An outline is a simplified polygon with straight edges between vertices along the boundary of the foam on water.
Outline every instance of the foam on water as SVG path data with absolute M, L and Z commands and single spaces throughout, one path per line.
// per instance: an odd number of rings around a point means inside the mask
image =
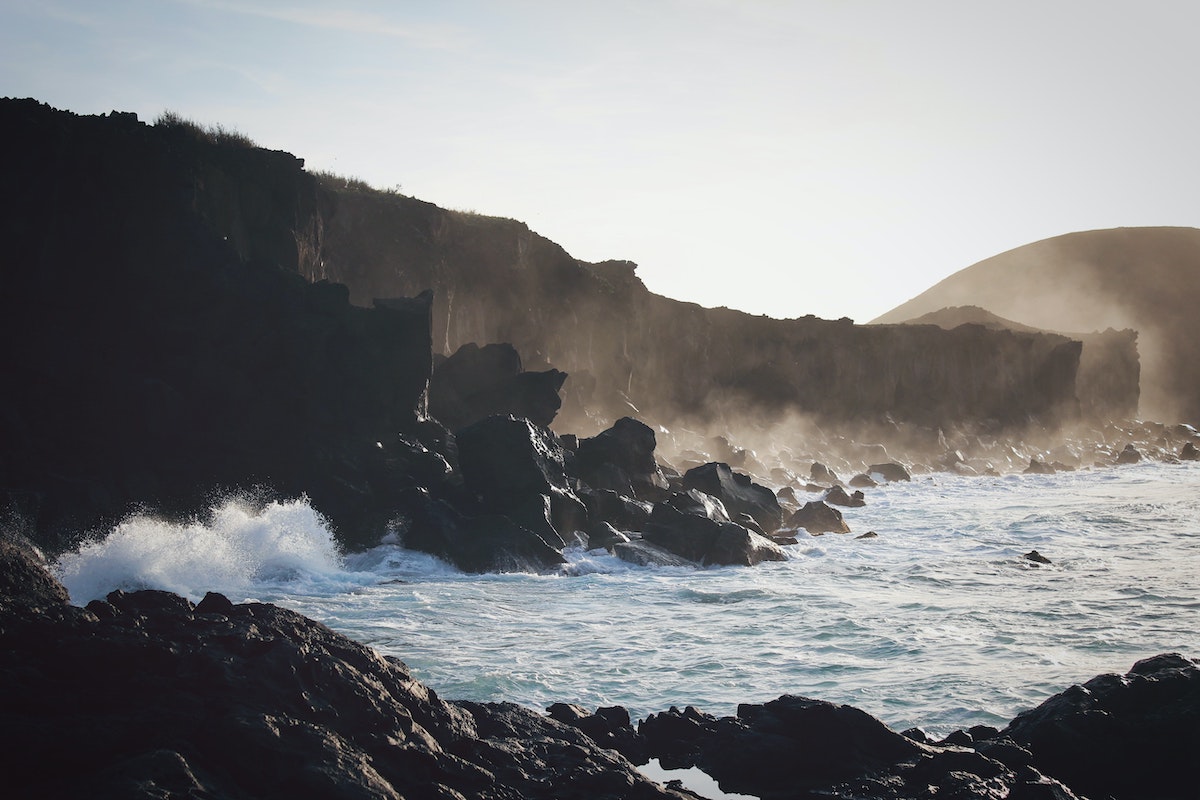
M 540 710 L 553 702 L 626 706 L 636 719 L 673 706 L 693 705 L 714 715 L 732 714 L 740 702 L 763 702 L 789 692 L 858 706 L 898 730 L 919 724 L 934 735 L 979 723 L 1000 725 L 1058 690 L 1102 672 L 1125 671 L 1138 659 L 1169 650 L 1200 655 L 1200 465 L 1143 464 L 1120 469 L 992 479 L 937 475 L 871 489 L 865 507 L 843 512 L 855 532 L 878 531 L 875 540 L 828 534 L 785 547 L 789 560 L 745 568 L 634 567 L 602 551 L 567 549 L 568 565 L 554 574 L 469 575 L 392 543 L 349 556 L 340 556 L 322 519 L 304 502 L 254 508 L 233 502 L 219 505 L 205 524 L 171 525 L 140 515 L 57 564 L 74 602 L 85 602 L 116 588 L 161 587 L 196 600 L 212 589 L 239 601 L 252 597 L 292 608 L 403 661 L 422 680 L 450 699 L 509 700 Z M 1021 557 L 1034 548 L 1053 561 L 1039 566 Z
M 161 588 L 198 601 L 209 590 L 242 597 L 274 586 L 312 584 L 315 591 L 341 588 L 345 575 L 340 552 L 324 520 L 305 501 L 273 502 L 259 509 L 239 499 L 228 499 L 213 508 L 210 520 L 175 524 L 149 514 L 135 514 L 118 525 L 106 538 L 85 544 L 77 552 L 66 554 L 55 563 L 55 571 L 76 604 L 84 604 L 117 589 Z

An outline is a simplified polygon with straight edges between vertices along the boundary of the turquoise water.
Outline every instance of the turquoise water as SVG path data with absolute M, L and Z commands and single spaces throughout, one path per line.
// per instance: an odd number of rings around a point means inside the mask
M 1200 464 L 1147 464 L 1045 476 L 967 477 L 938 473 L 868 490 L 866 507 L 844 510 L 853 534 L 810 537 L 788 548 L 788 561 L 749 568 L 651 568 L 628 565 L 602 552 L 571 551 L 569 568 L 557 574 L 465 575 L 427 556 L 389 545 L 341 559 L 318 515 L 302 501 L 251 512 L 231 500 L 207 524 L 180 528 L 145 518 L 131 518 L 102 542 L 61 560 L 57 568 L 75 603 L 84 603 L 115 588 L 162 587 L 197 600 L 212 589 L 238 601 L 255 598 L 294 609 L 406 662 L 417 677 L 448 699 L 509 700 L 540 709 L 555 701 L 626 706 L 636 719 L 674 705 L 693 705 L 714 715 L 732 714 L 739 702 L 764 702 L 787 692 L 856 705 L 898 730 L 918 725 L 935 735 L 978 723 L 999 725 L 1063 688 L 1104 672 L 1124 672 L 1138 659 L 1169 650 L 1200 657 Z M 1034 548 L 1053 562 L 1039 567 L 1021 556 Z M 878 538 L 853 538 L 871 529 Z

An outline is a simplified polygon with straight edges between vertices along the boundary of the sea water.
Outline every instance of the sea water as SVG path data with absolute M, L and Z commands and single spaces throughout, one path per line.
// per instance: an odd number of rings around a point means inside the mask
M 866 507 L 843 510 L 853 533 L 809 536 L 786 548 L 788 560 L 754 567 L 664 568 L 633 566 L 601 551 L 568 550 L 569 565 L 556 573 L 471 575 L 393 543 L 359 554 L 341 555 L 321 517 L 303 500 L 256 507 L 231 499 L 217 506 L 206 522 L 180 526 L 137 515 L 54 565 L 75 603 L 84 604 L 114 589 L 161 588 L 198 600 L 208 591 L 220 591 L 236 602 L 253 599 L 292 608 L 384 653 L 397 656 L 444 698 L 515 702 L 539 710 L 554 702 L 625 706 L 636 720 L 671 707 L 691 705 L 714 715 L 734 714 L 737 704 L 795 694 L 857 706 L 899 731 L 916 725 L 935 736 L 980 723 L 1001 727 L 1017 713 L 1094 674 L 1126 671 L 1136 660 L 1170 650 L 1200 658 L 1200 464 L 1144 464 L 1041 476 L 968 477 L 938 473 L 869 489 Z M 1022 557 L 1033 549 L 1052 561 L 1041 565 Z

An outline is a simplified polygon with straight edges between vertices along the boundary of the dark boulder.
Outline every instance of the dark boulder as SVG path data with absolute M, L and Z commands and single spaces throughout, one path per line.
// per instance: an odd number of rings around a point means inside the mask
M 656 436 L 654 430 L 647 425 L 630 417 L 621 417 L 613 426 L 597 435 L 579 441 L 576 453 L 576 464 L 579 476 L 587 485 L 595 489 L 610 489 L 626 496 L 652 501 L 660 500 L 669 495 L 668 480 L 655 460 Z
M 1035 458 L 1031 458 L 1030 462 L 1022 474 L 1039 474 L 1050 475 L 1056 473 L 1056 469 L 1051 465 Z
M 776 493 L 777 500 L 782 504 L 787 504 L 794 506 L 799 505 L 799 499 L 796 494 L 794 487 L 790 486 L 782 486 Z
M 460 430 L 456 435 L 459 462 L 466 490 L 479 499 L 483 509 L 489 512 L 509 515 L 515 520 L 536 528 L 541 527 L 542 497 L 549 499 L 549 523 L 558 541 L 548 538 L 548 544 L 560 548 L 573 539 L 574 531 L 587 529 L 587 508 L 569 486 L 565 470 L 566 454 L 552 432 L 525 419 L 509 415 L 489 417 Z
M 611 550 L 613 546 L 619 543 L 625 543 L 630 541 L 630 537 L 607 522 L 602 520 L 593 520 L 587 532 L 587 545 L 589 549 L 606 549 Z
M 457 430 L 489 416 L 508 415 L 527 418 L 535 424 L 546 427 L 551 424 L 561 407 L 560 391 L 567 377 L 566 373 L 554 369 L 536 372 L 524 372 L 520 355 L 510 343 L 494 343 L 480 347 L 474 343 L 463 344 L 454 354 L 435 363 L 429 385 L 429 413 L 452 430 Z
M 611 547 L 611 552 L 622 561 L 644 567 L 698 567 L 698 563 L 650 542 L 637 538 L 631 538 L 629 542 L 615 542 Z
M 841 533 L 851 533 L 850 527 L 844 520 L 841 512 L 821 501 L 810 501 L 791 515 L 786 522 L 786 528 L 791 529 L 803 528 L 811 534 L 816 535 L 828 532 Z
M 1036 550 L 1032 550 L 1021 557 L 1027 560 L 1039 564 L 1050 564 L 1051 560 L 1042 555 Z
M 814 462 L 810 469 L 810 475 L 812 482 L 828 486 L 841 483 L 835 473 L 825 465 L 819 462 Z
M 645 743 L 649 756 L 658 759 L 665 769 L 682 769 L 694 766 L 701 757 L 701 752 L 712 738 L 719 723 L 718 718 L 687 705 L 682 711 L 673 705 L 668 710 L 649 715 L 638 723 L 637 730 Z
M 583 708 L 575 704 L 555 703 L 547 708 L 547 713 L 552 719 L 580 730 L 600 746 L 617 751 L 634 764 L 643 764 L 650 760 L 644 739 L 633 726 L 629 712 L 622 706 L 600 707 L 593 713 L 589 713 Z
M 637 500 L 610 489 L 592 490 L 585 488 L 580 493 L 580 497 L 587 509 L 588 517 L 592 522 L 605 521 L 621 531 L 640 531 L 649 517 L 653 506 L 649 502 Z
M 900 464 L 895 462 L 886 462 L 884 463 L 872 464 L 867 471 L 869 476 L 873 479 L 878 475 L 885 481 L 889 482 L 910 481 L 911 476 L 908 470 Z
M 763 798 L 804 797 L 806 792 L 863 777 L 922 754 L 922 746 L 888 728 L 862 710 L 801 697 L 785 696 L 761 705 L 740 704 L 736 717 L 716 719 L 690 708 L 681 713 L 676 709 L 646 718 L 639 727 L 650 752 L 664 764 L 696 765 L 717 780 L 724 791 L 749 794 Z
M 17 732 L 0 751 L 6 797 L 72 798 L 76 797 L 321 798 L 475 798 L 491 800 L 609 797 L 682 800 L 686 796 L 646 779 L 614 748 L 629 749 L 637 738 L 621 709 L 601 709 L 581 721 L 606 742 L 602 745 L 576 727 L 510 704 L 448 703 L 413 678 L 401 661 L 380 654 L 294 612 L 261 603 L 234 604 L 212 593 L 198 606 L 179 596 L 159 591 L 115 592 L 81 610 L 58 599 L 66 594 L 27 553 L 0 542 L 0 575 L 6 579 L 0 601 L 0 727 Z
M 753 482 L 749 476 L 733 471 L 727 463 L 711 462 L 687 471 L 683 477 L 683 486 L 687 489 L 696 489 L 719 499 L 731 515 L 745 513 L 752 517 L 765 532 L 771 533 L 778 529 L 782 522 L 783 513 L 776 496 L 770 489 Z
M 541 534 L 514 521 L 506 515 L 491 513 L 472 515 L 464 514 L 443 500 L 432 499 L 425 490 L 414 490 L 407 504 L 408 510 L 401 537 L 402 544 L 408 548 L 433 555 L 452 564 L 462 571 L 471 573 L 536 571 L 557 567 L 565 562 L 557 542 L 547 542 L 545 531 Z
M 717 521 L 708 517 L 680 511 L 669 503 L 657 503 L 643 532 L 644 540 L 701 565 L 734 565 L 751 566 L 766 561 L 781 561 L 787 558 L 777 544 L 735 523 Z
M 860 472 L 850 479 L 849 484 L 850 488 L 859 488 L 857 489 L 877 487 L 879 484 L 868 475 Z
M 1137 798 L 1184 798 L 1196 796 L 1195 760 L 1200 748 L 1200 668 L 1195 661 L 1171 652 L 1137 662 L 1126 675 L 1101 675 L 1050 698 L 1036 708 L 1018 715 L 1002 733 L 1031 752 L 1037 769 L 1065 783 L 1075 791 L 1090 797 Z
M 1200 450 L 1192 442 L 1188 442 L 1183 445 L 1179 454 L 1180 460 L 1191 461 L 1200 460 Z
M 697 516 L 704 517 L 717 522 L 729 522 L 734 521 L 721 500 L 700 490 L 692 488 L 684 491 L 674 493 L 662 503 L 682 513 Z
M 1131 444 L 1127 444 L 1122 451 L 1118 455 L 1116 459 L 1116 464 L 1132 464 L 1140 462 L 1144 456 Z
M 857 490 L 851 494 L 847 494 L 843 487 L 835 485 L 829 491 L 825 493 L 824 500 L 825 502 L 846 507 L 861 507 L 865 505 L 865 496 L 861 490 Z

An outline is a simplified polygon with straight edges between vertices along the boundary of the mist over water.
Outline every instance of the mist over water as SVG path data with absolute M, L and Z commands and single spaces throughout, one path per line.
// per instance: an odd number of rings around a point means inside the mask
M 343 557 L 319 516 L 303 502 L 252 507 L 232 501 L 217 507 L 205 524 L 174 526 L 137 516 L 56 565 L 73 601 L 82 604 L 115 588 L 164 587 L 198 601 L 209 589 L 223 592 L 236 602 L 253 598 L 292 608 L 408 664 L 417 677 L 448 699 L 511 700 L 540 710 L 553 701 L 626 706 L 635 718 L 687 703 L 713 714 L 733 714 L 739 702 L 763 702 L 786 692 L 852 704 L 899 730 L 916 724 L 937 735 L 977 723 L 998 725 L 1067 686 L 1105 672 L 1124 672 L 1137 660 L 1167 650 L 1200 656 L 1200 464 L 1147 464 L 1049 475 L 978 478 L 938 473 L 869 490 L 866 507 L 844 510 L 854 534 L 809 537 L 787 549 L 789 560 L 750 568 L 651 568 L 631 566 L 601 551 L 568 550 L 569 565 L 558 574 L 468 575 L 392 543 Z M 1034 548 L 1053 561 L 1040 567 L 1021 557 Z M 852 538 L 871 529 L 879 538 Z

